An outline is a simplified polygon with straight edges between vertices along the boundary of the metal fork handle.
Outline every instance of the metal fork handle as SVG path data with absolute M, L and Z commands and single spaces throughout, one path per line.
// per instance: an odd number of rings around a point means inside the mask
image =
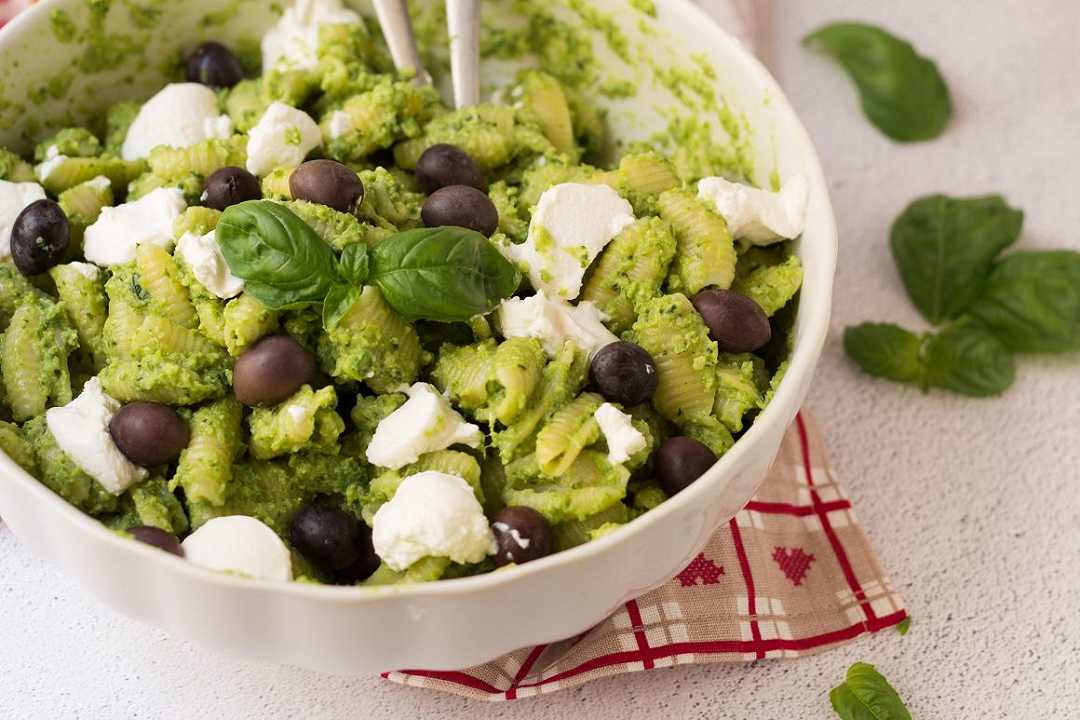
M 446 0 L 447 18 L 450 41 L 451 65 L 455 106 L 461 108 L 478 104 L 480 100 L 480 49 L 481 15 L 480 0 Z
M 415 82 L 419 85 L 430 83 L 431 77 L 424 69 L 408 12 L 406 0 L 374 0 L 373 5 L 384 36 L 386 40 L 394 63 L 400 72 L 415 71 Z

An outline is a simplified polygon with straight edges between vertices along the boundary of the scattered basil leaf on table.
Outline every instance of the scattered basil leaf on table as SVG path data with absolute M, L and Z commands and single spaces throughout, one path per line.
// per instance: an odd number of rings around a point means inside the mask
M 1000 195 L 964 198 L 954 198 L 936 194 L 915 200 L 901 213 L 892 226 L 890 244 L 900 275 L 914 304 L 931 323 L 938 324 L 959 317 L 982 294 L 994 258 L 1018 238 L 1023 222 L 1023 211 L 1011 208 Z
M 910 615 L 903 618 L 896 626 L 897 631 L 899 635 L 904 636 L 909 632 L 912 621 Z
M 972 315 L 981 322 L 1014 351 L 1024 353 L 1060 353 L 1080 350 L 1080 253 L 1069 251 L 1023 251 L 1008 255 L 995 265 L 989 276 L 985 294 L 972 309 Z
M 283 205 L 265 200 L 254 200 L 231 206 L 221 216 L 215 234 L 223 255 L 233 274 L 246 281 L 245 291 L 271 309 L 291 308 L 322 302 L 333 285 L 342 281 L 336 269 L 337 261 L 333 251 L 306 223 Z
M 218 224 L 216 236 L 232 273 L 246 281 L 246 291 L 272 310 L 322 303 L 324 324 L 329 328 L 335 326 L 359 296 L 359 288 L 364 282 L 377 286 L 388 304 L 407 320 L 462 321 L 492 311 L 501 300 L 513 294 L 521 279 L 520 273 L 481 233 L 458 227 L 424 228 L 397 233 L 383 240 L 372 250 L 360 243 L 346 247 L 340 258 L 305 222 L 280 203 L 264 200 L 242 202 L 225 210 Z
M 464 321 L 493 309 L 503 299 L 513 294 L 520 282 L 520 272 L 480 233 L 460 227 L 437 227 L 405 231 L 380 242 L 373 249 L 371 261 L 371 281 L 378 286 L 387 302 L 408 320 L 425 319 L 445 322 Z
M 939 333 L 930 337 L 925 346 L 926 384 L 973 397 L 987 397 L 999 395 L 1013 384 L 1015 377 L 1014 359 L 1010 350 L 992 334 L 979 326 L 966 322 L 961 322 L 944 329 Z
M 845 329 L 843 341 L 845 351 L 867 374 L 900 382 L 920 384 L 925 381 L 926 371 L 922 356 L 923 338 L 896 325 L 881 323 L 865 323 Z
M 872 123 L 893 140 L 904 142 L 934 139 L 943 132 L 951 115 L 951 101 L 947 86 L 934 62 L 918 54 L 911 44 L 876 26 L 852 22 L 841 22 L 827 25 L 806 36 L 803 41 L 806 47 L 831 56 L 843 66 L 857 86 L 863 110 Z
M 830 692 L 830 700 L 833 708 L 837 715 L 844 720 L 911 720 L 911 715 L 895 690 L 881 674 L 871 664 L 859 662 L 852 665 L 847 672 L 845 681 Z

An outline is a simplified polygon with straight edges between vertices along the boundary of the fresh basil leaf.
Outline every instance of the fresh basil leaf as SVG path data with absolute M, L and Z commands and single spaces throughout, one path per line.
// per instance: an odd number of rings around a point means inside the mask
M 871 664 L 859 662 L 852 665 L 847 672 L 845 681 L 830 692 L 830 700 L 833 708 L 837 715 L 844 720 L 911 720 L 911 715 L 895 690 L 881 674 Z
M 971 313 L 1016 353 L 1060 353 L 1080 350 L 1080 253 L 1069 251 L 1027 251 L 1010 254 L 997 263 L 990 275 L 984 296 L 973 307 Z
M 827 24 L 802 40 L 805 46 L 833 57 L 844 67 L 858 88 L 864 112 L 873 124 L 889 137 L 902 142 L 927 140 L 940 136 L 951 115 L 951 102 L 948 89 L 935 63 L 917 53 L 911 44 L 876 26 L 849 22 Z
M 899 635 L 904 636 L 909 632 L 912 621 L 910 616 L 905 616 L 896 626 L 897 631 Z
M 890 243 L 901 277 L 914 304 L 930 322 L 937 324 L 959 317 L 982 293 L 994 258 L 1017 239 L 1023 223 L 1023 212 L 1008 206 L 1001 196 L 953 198 L 937 194 L 918 199 L 907 207 L 892 225 Z
M 225 210 L 216 228 L 216 236 L 226 261 L 233 274 L 245 280 L 247 292 L 271 309 L 292 308 L 323 301 L 332 286 L 341 282 L 334 253 L 305 222 L 283 205 L 267 200 L 254 200 L 233 205 Z
M 361 285 L 366 282 L 369 274 L 369 247 L 363 243 L 355 243 L 345 247 L 339 259 L 339 272 L 344 279 L 355 285 Z
M 925 376 L 925 366 L 922 359 L 922 348 L 924 339 L 896 325 L 879 323 L 866 323 L 850 327 L 845 330 L 843 342 L 845 352 L 865 372 L 871 375 L 901 382 L 922 384 Z
M 362 292 L 361 287 L 344 284 L 332 286 L 323 303 L 323 325 L 326 330 L 333 330 L 339 323 L 341 319 L 353 306 L 359 299 Z
M 1008 389 L 1015 380 L 1015 369 L 1013 356 L 1009 348 L 988 331 L 970 322 L 962 322 L 946 328 L 927 341 L 925 351 L 928 384 L 961 394 L 976 397 L 996 396 Z
M 372 251 L 370 281 L 378 286 L 388 304 L 408 320 L 424 319 L 445 322 L 465 321 L 477 315 L 489 312 L 517 289 L 520 281 L 520 272 L 480 233 L 460 227 L 437 227 L 411 230 L 396 234 L 380 242 Z

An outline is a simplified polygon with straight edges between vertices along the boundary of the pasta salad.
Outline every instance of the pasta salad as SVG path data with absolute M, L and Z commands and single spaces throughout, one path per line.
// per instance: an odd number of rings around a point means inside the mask
M 604 160 L 604 123 L 586 96 L 539 69 L 525 70 L 491 102 L 451 111 L 431 85 L 395 71 L 374 24 L 334 0 L 300 1 L 263 37 L 260 73 L 222 43 L 205 42 L 186 56 L 186 76 L 144 100 L 118 103 L 100 120 L 42 137 L 30 158 L 0 148 L 0 449 L 66 501 L 116 531 L 211 569 L 269 580 L 376 585 L 462 577 L 534 560 L 590 541 L 646 513 L 699 478 L 730 448 L 769 401 L 785 371 L 803 267 L 789 245 L 802 231 L 808 188 L 802 177 L 766 191 L 737 178 L 681 173 L 660 148 L 632 144 L 614 164 Z

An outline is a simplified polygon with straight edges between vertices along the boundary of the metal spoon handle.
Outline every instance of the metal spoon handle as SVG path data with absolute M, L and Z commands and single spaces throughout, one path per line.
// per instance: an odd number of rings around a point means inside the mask
M 481 15 L 480 0 L 446 0 L 448 27 L 450 41 L 451 63 L 455 104 L 457 108 L 478 104 L 480 100 L 480 49 Z
M 431 80 L 430 75 L 424 70 L 409 15 L 406 0 L 374 0 L 373 5 L 394 62 L 399 71 L 414 71 L 416 84 L 428 84 Z

